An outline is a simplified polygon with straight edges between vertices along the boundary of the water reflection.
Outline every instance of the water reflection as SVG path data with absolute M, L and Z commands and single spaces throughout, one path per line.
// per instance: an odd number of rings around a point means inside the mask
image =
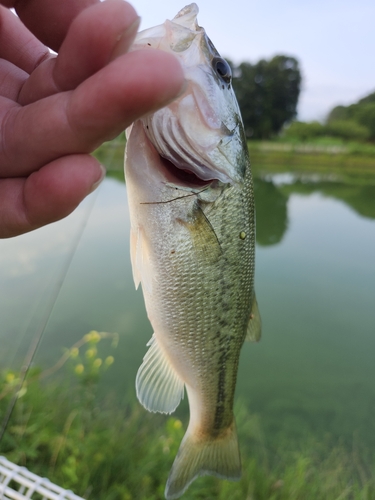
M 294 183 L 285 183 L 279 187 L 280 191 L 287 196 L 293 193 L 305 194 L 307 195 L 317 191 L 328 197 L 342 201 L 360 215 L 368 218 L 375 219 L 375 185 L 362 183 L 358 184 L 349 184 L 336 181 L 325 181 L 320 180 L 313 182 L 308 182 L 304 180 L 295 179 Z
M 19 369 L 23 359 L 29 349 L 31 337 L 40 329 L 45 317 L 49 314 L 51 306 L 51 296 L 56 295 L 62 271 L 72 250 L 82 230 L 82 222 L 87 218 L 93 196 L 90 197 L 69 217 L 59 222 L 15 238 L 0 240 L 0 371 L 5 367 Z
M 375 369 L 373 354 L 375 347 L 373 312 L 373 299 L 375 295 L 375 187 L 358 179 L 349 184 L 318 178 L 299 178 L 293 175 L 274 176 L 270 174 L 254 180 L 257 209 L 257 253 L 256 288 L 264 326 L 262 341 L 256 345 L 245 344 L 242 355 L 237 395 L 249 404 L 250 411 L 260 414 L 267 436 L 282 432 L 288 440 L 296 430 L 320 433 L 331 432 L 348 437 L 360 428 L 363 435 L 375 426 L 370 401 L 375 401 L 374 387 Z M 134 381 L 152 331 L 146 316 L 141 293 L 134 291 L 129 254 L 129 224 L 124 183 L 108 178 L 100 189 L 95 205 L 48 325 L 36 362 L 45 366 L 52 366 L 61 355 L 62 349 L 71 345 L 92 329 L 120 333 L 120 341 L 114 364 L 103 379 L 103 391 L 116 391 L 116 398 L 135 398 Z M 75 230 L 80 224 L 83 207 L 66 220 L 24 237 L 0 241 L 0 342 L 0 370 L 13 358 L 21 365 L 25 348 L 18 347 L 29 345 L 35 328 L 31 320 L 43 311 L 44 298 L 54 285 Z
M 281 242 L 288 228 L 288 201 L 291 195 L 296 194 L 307 196 L 317 192 L 327 197 L 342 201 L 359 215 L 366 218 L 375 219 L 375 185 L 371 183 L 366 184 L 366 180 L 351 184 L 338 181 L 336 178 L 331 179 L 322 177 L 318 175 L 302 176 L 297 176 L 290 173 L 284 173 L 254 178 L 254 184 L 256 207 L 256 229 L 257 243 L 261 246 L 271 246 Z
M 272 180 L 264 180 L 257 177 L 254 182 L 256 209 L 256 240 L 259 245 L 264 246 L 275 245 L 281 241 L 288 226 L 287 203 L 288 199 L 288 195 L 283 193 Z

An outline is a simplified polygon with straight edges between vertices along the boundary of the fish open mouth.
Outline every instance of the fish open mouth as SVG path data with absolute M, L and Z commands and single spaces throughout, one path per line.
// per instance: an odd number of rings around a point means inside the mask
M 160 166 L 167 181 L 177 186 L 196 188 L 205 187 L 217 181 L 228 182 L 229 178 L 212 163 L 209 157 L 192 144 L 184 130 L 176 119 L 170 119 L 169 113 L 159 116 L 157 113 L 151 117 L 144 119 L 144 130 L 148 139 L 158 154 L 160 159 Z
M 187 165 L 183 168 L 185 166 L 178 167 L 171 161 L 159 155 L 161 163 L 165 171 L 166 176 L 169 182 L 180 186 L 187 187 L 197 188 L 202 187 L 206 187 L 218 179 L 210 179 L 206 180 L 202 179 L 195 174 Z

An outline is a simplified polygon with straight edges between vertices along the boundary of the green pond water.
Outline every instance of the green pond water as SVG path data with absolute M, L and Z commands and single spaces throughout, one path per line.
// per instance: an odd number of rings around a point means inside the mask
M 257 214 L 256 290 L 263 323 L 262 340 L 257 344 L 245 343 L 242 352 L 235 399 L 259 417 L 267 443 L 283 441 L 298 449 L 306 435 L 318 440 L 330 439 L 350 446 L 356 441 L 373 453 L 375 442 L 375 181 L 352 178 L 352 182 L 314 175 L 300 177 L 287 172 L 276 174 L 264 169 L 255 179 Z M 108 177 L 96 193 L 92 195 L 69 218 L 35 232 L 0 242 L 0 368 L 19 369 L 35 335 L 48 315 L 77 235 L 83 232 L 53 309 L 34 363 L 46 367 L 53 365 L 61 355 L 63 347 L 69 347 L 91 330 L 118 332 L 120 340 L 115 352 L 103 342 L 101 355 L 114 354 L 115 362 L 99 382 L 101 395 L 114 391 L 119 402 L 135 401 L 134 380 L 152 331 L 146 316 L 141 291 L 134 288 L 129 255 L 129 223 L 125 183 Z M 177 414 L 183 416 L 187 411 L 186 399 Z

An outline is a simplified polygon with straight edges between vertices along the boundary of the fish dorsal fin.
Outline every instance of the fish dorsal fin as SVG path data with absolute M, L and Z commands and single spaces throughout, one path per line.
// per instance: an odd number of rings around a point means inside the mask
M 172 21 L 175 23 L 185 27 L 195 32 L 198 28 L 197 20 L 197 16 L 199 12 L 199 9 L 196 3 L 191 3 L 179 11 Z
M 154 334 L 148 344 L 149 348 L 138 371 L 136 379 L 136 388 L 137 396 L 141 404 L 148 410 L 152 412 L 173 413 L 179 404 L 184 394 L 184 384 L 178 376 L 169 361 L 159 344 Z
M 247 329 L 246 340 L 256 342 L 260 341 L 261 335 L 261 319 L 256 298 L 255 292 L 254 292 L 251 312 Z
M 130 249 L 133 277 L 136 290 L 141 282 L 143 289 L 150 293 L 152 292 L 152 278 L 153 274 L 150 268 L 150 260 L 147 243 L 144 232 L 141 227 L 131 228 L 130 239 Z

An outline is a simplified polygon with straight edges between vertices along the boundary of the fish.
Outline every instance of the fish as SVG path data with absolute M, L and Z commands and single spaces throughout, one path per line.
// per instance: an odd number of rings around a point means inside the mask
M 147 314 L 154 331 L 136 378 L 136 393 L 141 404 L 150 412 L 173 413 L 183 397 L 186 389 L 190 410 L 190 420 L 167 480 L 165 495 L 167 500 L 179 498 L 199 475 L 210 475 L 237 481 L 241 475 L 241 462 L 233 406 L 240 351 L 245 339 L 256 341 L 260 338 L 261 322 L 254 290 L 255 216 L 253 185 L 249 155 L 240 112 L 233 89 L 230 65 L 221 57 L 204 30 L 197 22 L 198 6 L 193 3 L 181 9 L 174 18 L 138 34 L 131 50 L 157 49 L 172 53 L 180 60 L 185 75 L 186 87 L 182 95 L 163 108 L 136 120 L 127 131 L 125 170 L 131 228 L 130 249 L 133 274 L 136 287 L 141 283 Z

